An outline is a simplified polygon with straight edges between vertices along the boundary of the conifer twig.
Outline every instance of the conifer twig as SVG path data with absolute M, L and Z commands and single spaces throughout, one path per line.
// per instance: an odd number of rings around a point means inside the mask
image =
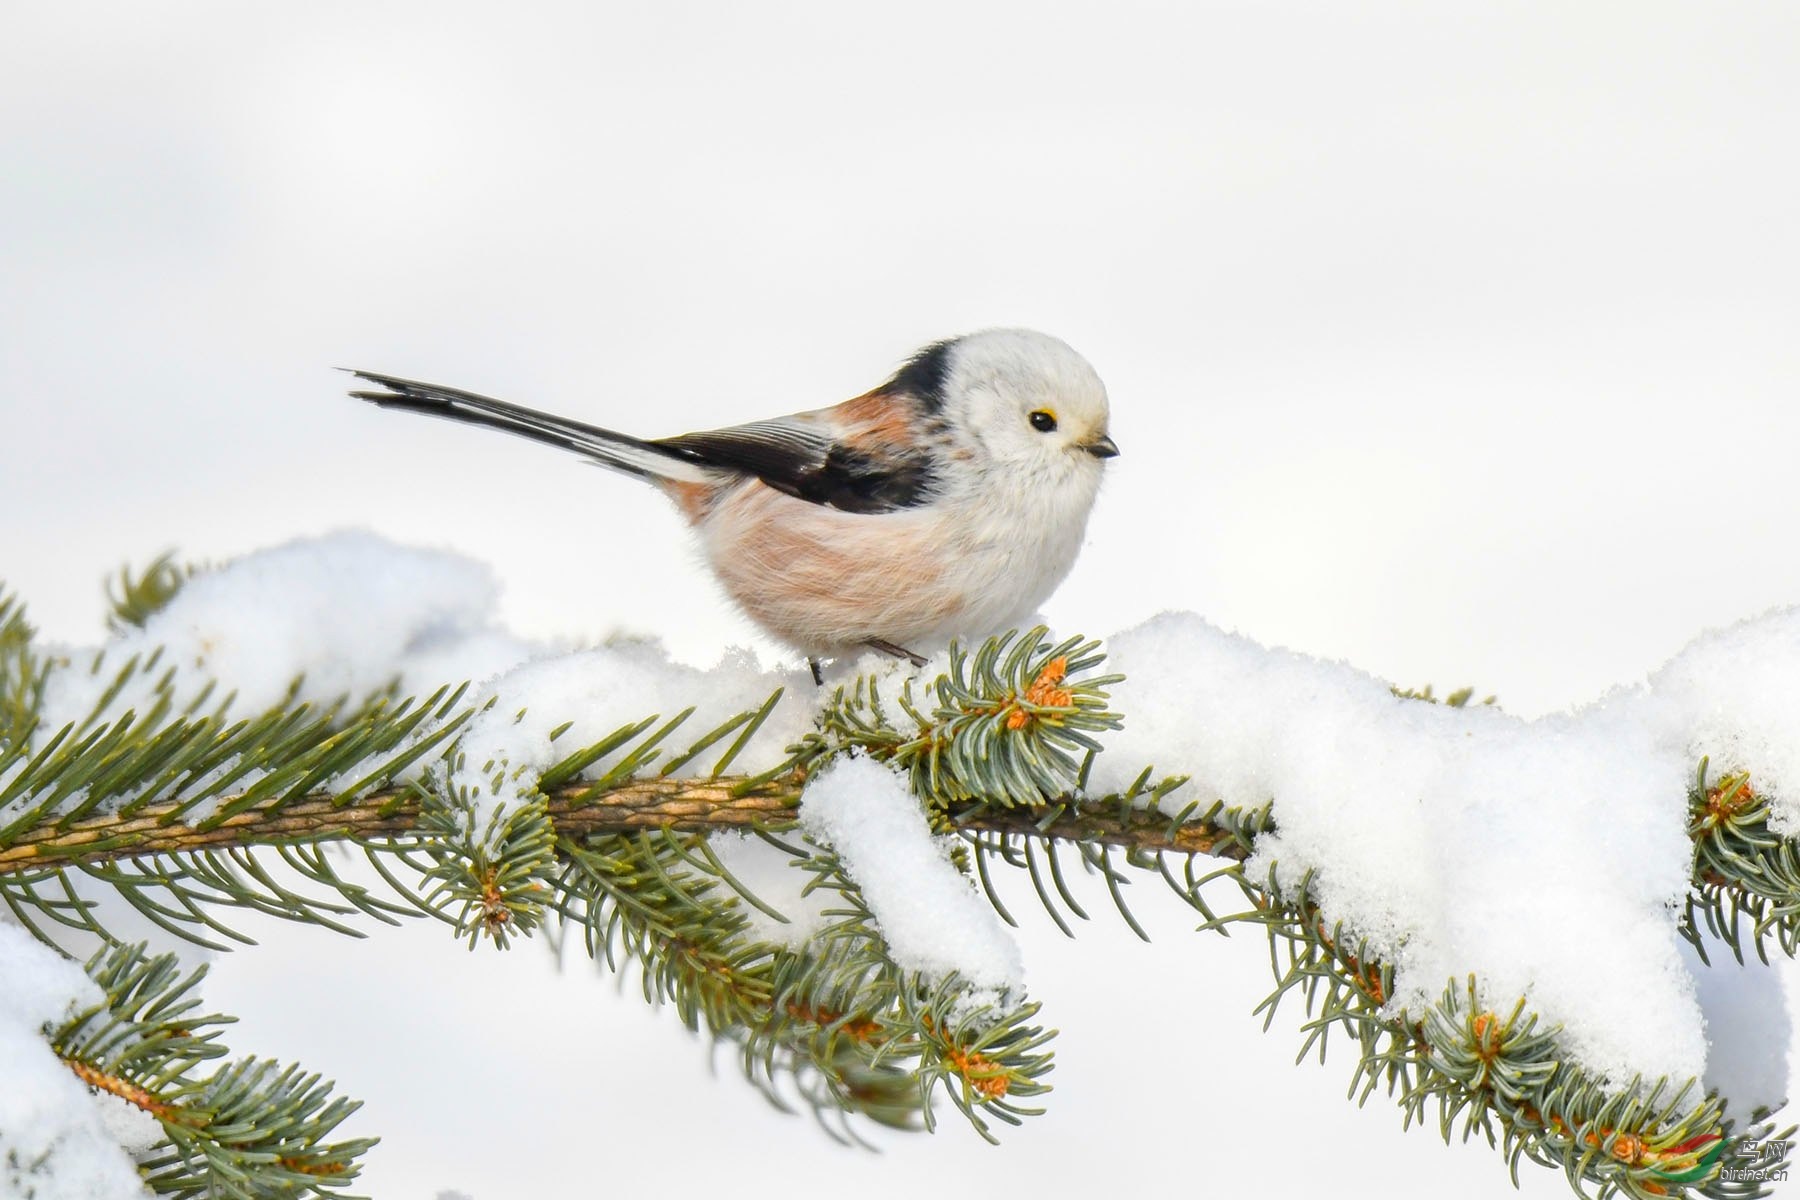
M 148 855 L 339 839 L 370 841 L 404 837 L 418 830 L 421 809 L 417 794 L 403 787 L 382 789 L 344 803 L 328 792 L 281 804 L 277 798 L 235 813 L 215 826 L 198 828 L 169 819 L 183 806 L 171 804 L 90 817 L 62 829 L 53 824 L 26 833 L 0 851 L 0 875 L 75 861 L 97 863 Z M 798 772 L 740 794 L 743 778 L 685 779 L 651 778 L 626 781 L 595 797 L 590 783 L 578 782 L 551 788 L 546 794 L 548 811 L 559 835 L 574 838 L 662 829 L 674 832 L 704 832 L 759 827 L 778 828 L 792 823 L 803 780 Z M 1211 821 L 1172 823 L 1167 816 L 1137 809 L 1087 808 L 1065 803 L 1053 806 L 988 807 L 954 820 L 955 827 L 973 832 L 1043 836 L 1072 841 L 1088 841 L 1148 852 L 1167 851 L 1243 859 L 1245 846 Z M 227 794 L 218 805 L 228 811 L 239 797 Z

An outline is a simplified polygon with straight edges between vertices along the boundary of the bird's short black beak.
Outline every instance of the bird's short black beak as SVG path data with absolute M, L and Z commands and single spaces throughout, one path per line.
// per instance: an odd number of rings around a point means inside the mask
M 1118 456 L 1120 451 L 1116 443 L 1108 436 L 1104 435 L 1083 444 L 1083 448 L 1096 458 L 1105 459 Z

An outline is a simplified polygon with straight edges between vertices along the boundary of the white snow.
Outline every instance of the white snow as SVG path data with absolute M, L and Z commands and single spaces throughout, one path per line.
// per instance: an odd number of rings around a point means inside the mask
M 1693 765 L 1706 755 L 1711 777 L 1748 770 L 1758 795 L 1771 803 L 1771 826 L 1790 836 L 1800 832 L 1800 607 L 1777 610 L 1698 637 L 1649 679 L 1648 719 L 1659 724 L 1666 739 L 1679 745 Z
M 1168 614 L 1111 639 L 1109 668 L 1128 675 L 1113 696 L 1127 723 L 1095 763 L 1090 791 L 1121 790 L 1145 764 L 1194 777 L 1176 799 L 1252 806 L 1273 799 L 1278 833 L 1262 838 L 1246 868 L 1258 877 L 1274 867 L 1282 886 L 1293 888 L 1307 870 L 1324 911 L 1396 968 L 1394 1009 L 1431 1003 L 1451 981 L 1477 972 L 1486 1004 L 1504 1012 L 1522 994 L 1536 1013 L 1565 1026 L 1565 1041 L 1579 1062 L 1618 1082 L 1666 1074 L 1678 1081 L 1705 1071 L 1706 1045 L 1692 978 L 1683 961 L 1672 908 L 1686 891 L 1692 853 L 1685 831 L 1685 795 L 1693 764 L 1619 707 L 1526 721 L 1487 707 L 1457 709 L 1394 697 L 1386 683 L 1351 668 L 1257 645 L 1188 614 Z
M 43 1034 L 46 1027 L 60 1024 L 77 1010 L 102 1001 L 102 993 L 78 965 L 37 942 L 19 926 L 0 919 L 0 1081 L 0 1196 L 32 1196 L 37 1200 L 138 1200 L 149 1195 L 102 1106 L 52 1051 Z
M 1023 989 L 1023 965 L 1019 949 L 973 881 L 956 869 L 949 857 L 951 839 L 932 836 L 921 803 L 912 794 L 904 776 L 868 758 L 845 755 L 809 779 L 799 804 L 802 829 L 834 849 L 859 887 L 896 965 L 938 980 L 954 972 L 979 990 L 1005 994 Z
M 1093 795 L 1124 790 L 1144 766 L 1193 778 L 1163 804 L 1272 805 L 1278 833 L 1261 839 L 1247 869 L 1293 887 L 1306 872 L 1325 911 L 1397 968 L 1391 1010 L 1432 1002 L 1449 982 L 1475 972 L 1487 1004 L 1503 1012 L 1521 994 L 1541 1016 L 1565 1026 L 1563 1039 L 1576 1061 L 1614 1081 L 1701 1076 L 1745 1112 L 1786 1092 L 1785 1020 L 1778 975 L 1757 963 L 1740 968 L 1721 947 L 1704 967 L 1677 934 L 1678 907 L 1688 887 L 1693 852 L 1685 832 L 1687 792 L 1701 755 L 1710 756 L 1712 776 L 1747 769 L 1781 830 L 1800 831 L 1800 610 L 1783 610 L 1699 638 L 1644 684 L 1623 688 L 1580 710 L 1526 721 L 1489 708 L 1453 709 L 1394 697 L 1387 683 L 1352 668 L 1258 645 L 1188 614 L 1167 614 L 1108 640 L 1109 669 L 1128 676 L 1112 695 L 1126 728 L 1109 738 L 1088 782 Z
M 696 711 L 659 746 L 661 757 L 644 768 L 649 773 L 733 716 L 761 706 L 778 687 L 786 690 L 772 713 L 732 765 L 732 771 L 753 774 L 780 764 L 787 746 L 811 729 L 815 689 L 803 667 L 770 673 L 760 669 L 753 656 L 735 654 L 708 672 L 672 661 L 658 642 L 629 641 L 523 664 L 493 680 L 476 698 L 476 704 L 495 702 L 471 721 L 459 738 L 463 765 L 452 774 L 452 783 L 468 795 L 472 831 L 483 837 L 496 819 L 532 792 L 542 771 L 576 751 L 652 714 L 661 718 L 641 738 L 692 705 Z M 678 770 L 678 777 L 705 774 L 736 737 L 735 731 Z M 602 775 L 640 739 L 634 739 L 583 771 L 584 779 Z M 573 724 L 553 742 L 550 733 L 571 720 Z
M 70 667 L 53 672 L 47 687 L 39 738 L 92 715 L 118 669 L 135 656 L 145 659 L 160 648 L 159 670 L 139 678 L 106 706 L 101 718 L 110 720 L 128 709 L 142 710 L 154 699 L 154 684 L 163 669 L 175 668 L 172 691 L 178 709 L 197 696 L 206 681 L 217 679 L 235 695 L 228 712 L 238 716 L 260 712 L 282 702 L 294 680 L 301 678 L 299 699 L 316 702 L 365 697 L 398 680 L 404 692 L 490 676 L 532 654 L 535 648 L 498 630 L 493 623 L 498 587 L 488 567 L 453 553 L 405 547 L 368 533 L 344 532 L 261 550 L 194 576 L 142 628 L 111 639 L 98 651 L 77 651 Z M 221 690 L 208 705 L 226 698 Z

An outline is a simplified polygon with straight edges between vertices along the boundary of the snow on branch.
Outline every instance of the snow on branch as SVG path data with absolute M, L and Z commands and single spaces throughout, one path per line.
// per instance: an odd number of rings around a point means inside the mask
M 1016 948 L 995 918 L 994 874 L 1022 870 L 1057 921 L 1079 910 L 1064 879 L 1064 857 L 1101 878 L 1126 915 L 1125 883 L 1160 877 L 1212 928 L 1249 921 L 1266 929 L 1278 953 L 1275 1003 L 1297 993 L 1313 1012 L 1309 1042 L 1337 1028 L 1353 1040 L 1363 1095 L 1381 1086 L 1420 1119 L 1428 1102 L 1519 1156 L 1634 1195 L 1753 1195 L 1770 1170 L 1753 1146 L 1787 1079 L 1758 1048 L 1787 1043 L 1774 973 L 1710 961 L 1800 944 L 1800 615 L 1783 611 L 1698 640 L 1661 671 L 1579 710 L 1527 721 L 1492 708 L 1423 702 L 1355 669 L 1257 645 L 1188 614 L 1169 614 L 1100 643 L 1019 633 L 939 656 L 919 672 L 878 660 L 840 665 L 830 688 L 739 654 L 706 671 L 673 662 L 654 644 L 620 643 L 561 653 L 499 629 L 486 570 L 454 556 L 344 535 L 281 547 L 187 579 L 158 568 L 122 583 L 116 635 L 97 651 L 37 649 L 18 609 L 0 604 L 0 901 L 41 936 L 97 922 L 65 864 L 137 899 L 172 892 L 151 918 L 179 936 L 211 936 L 186 915 L 237 905 L 323 922 L 431 911 L 468 936 L 506 942 L 551 919 L 578 926 L 595 956 L 645 971 L 647 992 L 742 1051 L 745 1072 L 770 1090 L 796 1089 L 817 1109 L 905 1125 L 938 1086 L 980 1128 L 1025 1117 L 1049 1062 Z M 386 899 L 300 847 L 334 838 L 361 844 L 389 891 Z M 312 894 L 247 868 L 246 846 L 277 844 Z M 1246 907 L 1219 916 L 1213 882 L 1236 884 Z

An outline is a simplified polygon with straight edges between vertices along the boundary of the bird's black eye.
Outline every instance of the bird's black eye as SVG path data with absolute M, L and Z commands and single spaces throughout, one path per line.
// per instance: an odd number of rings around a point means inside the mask
M 1033 428 L 1041 432 L 1051 432 L 1057 428 L 1057 421 L 1054 415 L 1044 410 L 1037 410 L 1030 413 L 1028 419 Z

